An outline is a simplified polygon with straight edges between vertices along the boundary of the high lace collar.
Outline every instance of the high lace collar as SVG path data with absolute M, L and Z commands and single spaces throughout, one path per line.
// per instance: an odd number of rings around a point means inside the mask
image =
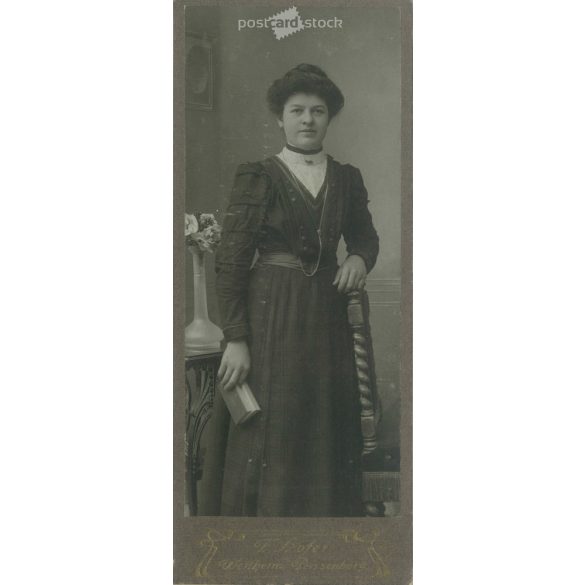
M 294 152 L 285 147 L 279 154 L 281 159 L 288 164 L 299 165 L 310 167 L 320 165 L 325 163 L 327 159 L 326 153 L 322 150 L 315 154 L 306 154 Z

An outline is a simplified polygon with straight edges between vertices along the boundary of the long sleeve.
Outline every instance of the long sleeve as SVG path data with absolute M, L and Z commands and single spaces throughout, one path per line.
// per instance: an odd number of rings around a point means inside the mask
M 246 163 L 240 165 L 237 170 L 229 204 L 223 220 L 222 239 L 216 255 L 216 289 L 225 340 L 229 341 L 249 336 L 249 328 L 247 310 L 247 300 L 250 268 L 254 257 L 258 234 L 262 225 L 270 190 L 270 178 L 260 164 Z
M 363 182 L 361 172 L 356 167 L 350 167 L 350 199 L 347 217 L 343 232 L 348 255 L 359 255 L 364 259 L 367 271 L 370 272 L 374 266 L 379 252 L 379 238 L 372 221 L 372 217 L 368 208 L 368 194 Z

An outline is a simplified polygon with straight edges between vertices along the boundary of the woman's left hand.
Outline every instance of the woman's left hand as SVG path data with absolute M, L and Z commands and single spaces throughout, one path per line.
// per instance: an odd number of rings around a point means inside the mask
M 349 255 L 338 270 L 332 285 L 337 286 L 339 293 L 348 293 L 354 290 L 363 289 L 366 281 L 367 271 L 365 263 L 362 257 L 357 255 Z

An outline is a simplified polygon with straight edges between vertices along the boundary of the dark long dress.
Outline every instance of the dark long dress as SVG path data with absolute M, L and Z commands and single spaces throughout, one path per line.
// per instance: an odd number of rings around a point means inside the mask
M 209 426 L 203 476 L 199 490 L 199 511 L 200 515 L 247 516 L 353 516 L 362 514 L 360 456 L 361 452 L 360 409 L 344 296 L 332 284 L 337 269 L 336 250 L 342 234 L 349 254 L 359 254 L 370 271 L 378 254 L 378 238 L 367 207 L 367 194 L 359 170 L 329 158 L 325 183 L 316 199 L 300 184 L 295 182 L 280 161 L 273 157 L 260 162 L 239 165 L 230 202 L 224 221 L 223 239 L 216 256 L 217 292 L 226 341 L 245 338 L 250 348 L 251 368 L 248 380 L 263 412 L 240 426 L 234 425 L 218 392 Z M 263 258 L 278 252 L 292 254 L 303 260 L 304 270 L 262 262 Z M 307 276 L 316 265 L 319 247 L 318 228 L 322 210 L 321 236 L 323 248 L 319 268 L 313 276 Z M 261 256 L 250 271 L 256 250 Z

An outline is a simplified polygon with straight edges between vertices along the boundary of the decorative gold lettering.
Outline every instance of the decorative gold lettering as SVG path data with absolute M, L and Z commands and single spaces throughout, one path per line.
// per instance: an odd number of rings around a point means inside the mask
M 259 552 L 263 553 L 268 552 L 274 549 L 280 541 L 280 539 L 267 538 L 265 539 L 261 539 L 254 542 L 254 548 Z
M 235 571 L 239 572 L 246 571 L 251 572 L 268 571 L 283 570 L 285 566 L 281 563 L 271 561 L 267 562 L 258 560 L 243 559 L 225 559 L 218 562 L 220 568 L 227 571 Z
M 300 554 L 309 553 L 317 553 L 325 551 L 327 549 L 327 545 L 318 544 L 313 540 L 304 543 L 299 541 L 295 538 L 290 538 L 276 551 L 280 553 L 296 553 Z

